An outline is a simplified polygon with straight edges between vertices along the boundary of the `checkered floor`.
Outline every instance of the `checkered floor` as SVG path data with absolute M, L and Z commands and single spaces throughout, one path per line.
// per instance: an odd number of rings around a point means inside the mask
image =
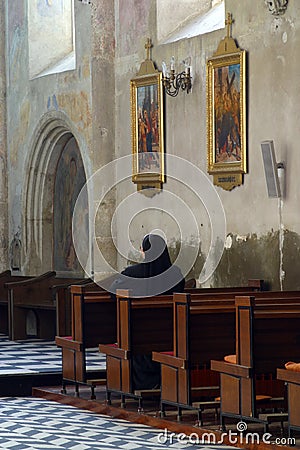
M 151 428 L 146 425 L 130 423 L 124 420 L 115 419 L 76 408 L 37 398 L 11 398 L 0 398 L 0 448 L 14 450 L 61 450 L 65 449 L 72 450 L 115 450 L 119 449 L 130 450 L 155 450 L 167 448 L 176 449 L 195 449 L 204 448 L 210 450 L 211 446 L 194 445 L 195 440 L 191 440 L 192 436 L 187 437 L 187 441 L 183 443 L 177 435 L 165 434 L 164 430 Z M 220 446 L 216 447 L 223 450 L 230 447 Z
M 0 376 L 5 375 L 47 373 L 56 373 L 62 371 L 61 349 L 56 346 L 55 342 L 51 342 L 42 340 L 10 341 L 7 336 L 0 335 Z M 87 370 L 92 371 L 105 370 L 106 366 L 105 355 L 99 353 L 98 348 L 88 350 L 86 355 L 87 361 Z

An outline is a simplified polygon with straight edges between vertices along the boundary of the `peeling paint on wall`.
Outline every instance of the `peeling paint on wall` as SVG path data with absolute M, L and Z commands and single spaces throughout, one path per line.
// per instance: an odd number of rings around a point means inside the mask
M 269 289 L 278 290 L 282 289 L 285 290 L 296 290 L 300 289 L 300 279 L 299 275 L 300 271 L 300 237 L 297 233 L 284 229 L 282 238 L 279 231 L 272 231 L 260 237 L 255 234 L 245 236 L 242 240 L 239 235 L 228 235 L 227 242 L 231 241 L 231 245 L 226 245 L 221 261 L 218 267 L 210 281 L 210 286 L 223 286 L 246 285 L 249 279 L 254 278 L 263 279 Z

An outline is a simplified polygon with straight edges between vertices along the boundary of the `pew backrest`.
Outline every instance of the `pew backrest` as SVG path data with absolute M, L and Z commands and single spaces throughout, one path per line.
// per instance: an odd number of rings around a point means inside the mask
M 276 368 L 284 365 L 287 360 L 295 360 L 300 359 L 300 301 L 288 303 L 260 304 L 256 301 L 255 297 L 246 296 L 236 297 L 236 352 L 238 364 L 250 367 L 255 371 L 256 375 L 264 373 L 276 373 Z

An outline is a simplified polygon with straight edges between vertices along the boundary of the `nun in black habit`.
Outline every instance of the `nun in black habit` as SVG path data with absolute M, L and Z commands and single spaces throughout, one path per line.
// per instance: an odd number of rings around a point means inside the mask
M 172 265 L 166 243 L 161 236 L 154 234 L 149 234 L 144 237 L 141 247 L 141 251 L 144 257 L 143 262 L 128 267 L 122 271 L 119 278 L 115 280 L 110 289 L 113 299 L 117 289 L 131 289 L 133 293 L 133 297 L 144 297 L 165 294 L 171 294 L 174 292 L 183 292 L 185 281 L 180 269 L 176 266 Z M 137 355 L 132 359 L 133 390 L 144 389 L 151 389 L 160 386 L 160 364 L 156 362 L 152 361 L 151 355 Z

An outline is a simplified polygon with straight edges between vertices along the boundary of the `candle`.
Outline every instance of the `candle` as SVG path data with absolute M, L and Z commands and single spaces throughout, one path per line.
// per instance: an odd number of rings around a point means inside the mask
M 167 66 L 165 62 L 166 61 L 162 61 L 162 65 L 163 77 L 166 78 L 167 76 Z
M 175 70 L 175 60 L 174 56 L 172 56 L 170 62 L 170 66 L 171 70 Z

